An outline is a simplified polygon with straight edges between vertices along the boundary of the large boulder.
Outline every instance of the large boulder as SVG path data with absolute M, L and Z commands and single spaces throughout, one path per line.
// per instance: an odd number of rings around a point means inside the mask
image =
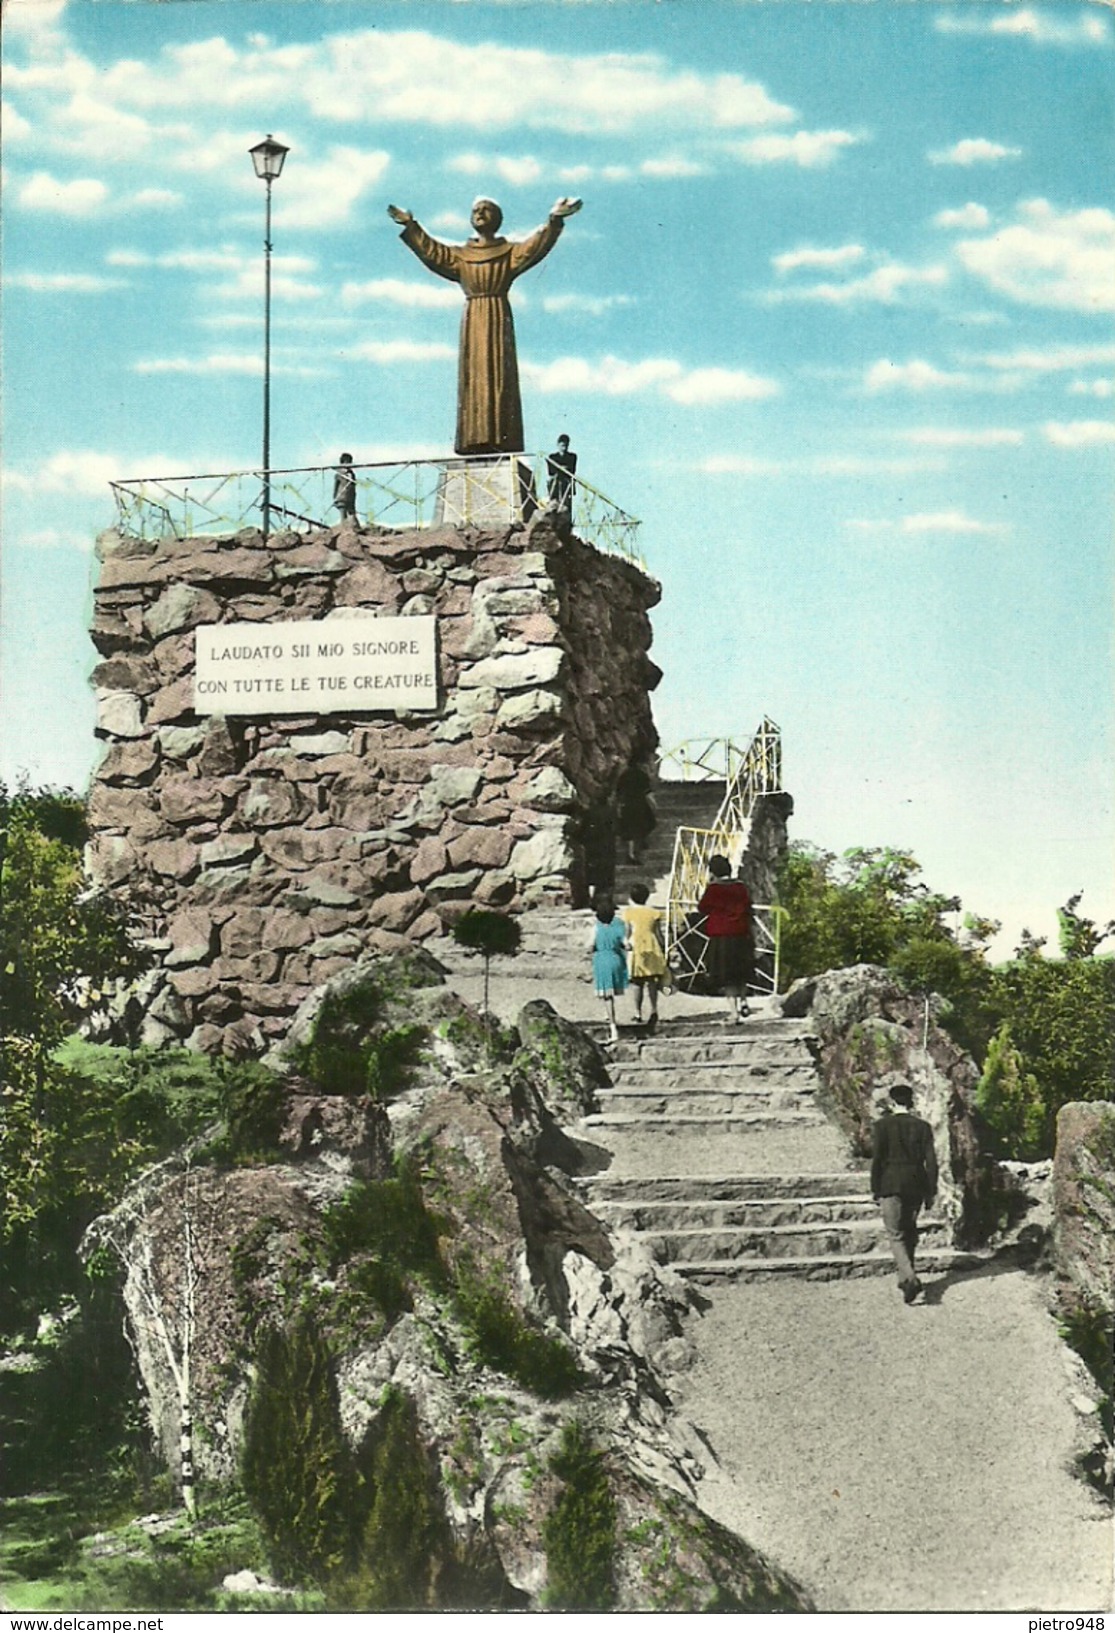
M 1075 1294 L 1111 1313 L 1115 1308 L 1115 1105 L 1107 1102 L 1071 1102 L 1058 1111 L 1053 1169 L 1053 1236 L 1055 1265 L 1060 1278 Z
M 943 1000 L 910 995 L 889 971 L 874 965 L 856 965 L 795 982 L 783 1000 L 782 1013 L 789 1018 L 808 1018 L 816 1032 L 819 1071 L 828 1108 L 850 1139 L 857 1156 L 870 1156 L 872 1127 L 888 1099 L 887 1082 L 898 1072 L 915 1087 L 915 1112 L 931 1124 L 940 1171 L 938 1212 L 951 1223 L 955 1245 L 968 1248 L 984 1241 L 1000 1225 L 1011 1186 L 989 1152 L 989 1136 L 974 1103 L 979 1077 L 977 1066 L 938 1023 Z
M 693 1304 L 686 1284 L 585 1207 L 573 1177 L 582 1158 L 545 1101 L 556 1084 L 570 1114 L 590 1100 L 599 1067 L 545 1005 L 528 1006 L 519 1036 L 496 1032 L 443 986 L 435 962 L 420 954 L 370 961 L 332 982 L 306 1006 L 287 1054 L 303 1075 L 259 1080 L 244 1102 L 237 1167 L 219 1145 L 150 1172 L 86 1239 L 123 1253 L 127 1311 L 159 1444 L 170 1467 L 176 1467 L 182 1404 L 174 1362 L 185 1334 L 181 1289 L 194 1277 L 191 1336 L 196 1461 L 202 1480 L 271 1481 L 281 1495 L 301 1443 L 296 1434 L 259 1440 L 263 1409 L 314 1423 L 319 1448 L 336 1429 L 321 1495 L 356 1512 L 373 1494 L 352 1608 L 378 1606 L 388 1547 L 405 1548 L 413 1608 L 584 1608 L 587 1591 L 594 1609 L 810 1609 L 803 1593 L 760 1555 L 700 1512 L 694 1491 L 704 1459 L 697 1433 L 671 1408 L 670 1379 L 692 1360 L 685 1325 Z M 303 1073 L 347 1070 L 352 1060 L 396 1063 L 377 1095 L 325 1095 Z M 385 1523 L 392 1510 L 410 1513 L 417 1501 L 428 1517 L 419 1539 Z M 579 1578 L 591 1555 L 607 1559 L 602 1576 Z M 299 1464 L 298 1490 L 314 1469 Z

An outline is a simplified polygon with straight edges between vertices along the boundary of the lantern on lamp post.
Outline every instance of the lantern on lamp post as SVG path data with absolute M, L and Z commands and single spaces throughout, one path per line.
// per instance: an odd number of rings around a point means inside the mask
M 263 439 L 262 460 L 263 467 L 262 516 L 262 533 L 265 541 L 269 535 L 270 525 L 270 317 L 271 295 L 271 189 L 273 181 L 281 175 L 283 164 L 289 148 L 277 142 L 269 134 L 264 140 L 249 150 L 257 177 L 266 183 L 265 272 Z

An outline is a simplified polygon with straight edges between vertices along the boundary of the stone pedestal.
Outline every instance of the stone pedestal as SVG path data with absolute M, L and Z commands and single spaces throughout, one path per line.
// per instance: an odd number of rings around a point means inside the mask
M 631 563 L 595 550 L 540 512 L 528 527 L 507 521 L 521 460 L 484 463 L 504 476 L 502 523 L 391 532 L 351 523 L 311 533 L 212 539 L 102 537 L 92 639 L 103 657 L 94 674 L 105 755 L 94 777 L 87 863 L 93 880 L 141 914 L 162 962 L 145 997 L 144 1041 L 185 1039 L 197 1048 L 258 1052 L 282 1032 L 305 995 L 365 952 L 390 952 L 441 934 L 471 905 L 509 911 L 581 899 L 588 815 L 614 798 L 617 781 L 631 761 L 648 759 L 657 743 L 648 698 L 659 674 L 648 654 L 658 585 Z M 311 620 L 326 651 L 370 646 L 411 619 L 418 627 L 436 619 L 436 707 L 416 710 L 397 692 L 367 690 L 367 706 L 356 709 L 333 690 L 314 692 L 316 713 L 287 689 L 267 712 L 237 712 L 235 689 L 227 713 L 198 712 L 195 668 L 199 631 L 258 629 L 260 642 L 296 657 Z M 471 461 L 445 471 L 447 496 L 480 490 Z
M 487 458 L 471 457 L 441 462 L 435 505 L 435 525 L 492 528 L 528 520 L 538 507 L 530 464 L 512 454 Z

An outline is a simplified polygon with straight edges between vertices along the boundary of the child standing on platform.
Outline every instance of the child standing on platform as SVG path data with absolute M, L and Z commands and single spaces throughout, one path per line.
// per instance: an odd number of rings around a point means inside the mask
M 608 897 L 601 897 L 595 904 L 596 921 L 591 944 L 594 983 L 598 995 L 604 1000 L 609 1024 L 611 1042 L 617 1041 L 619 1036 L 615 1007 L 615 998 L 626 990 L 628 982 L 626 952 L 626 927 L 623 921 L 617 918 L 614 905 Z

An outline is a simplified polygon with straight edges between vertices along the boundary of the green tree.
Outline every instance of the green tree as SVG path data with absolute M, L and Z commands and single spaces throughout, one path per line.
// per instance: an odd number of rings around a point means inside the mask
M 109 980 L 138 972 L 143 960 L 129 942 L 123 915 L 113 902 L 86 890 L 82 874 L 80 848 L 83 818 L 71 802 L 76 796 L 46 793 L 0 798 L 5 825 L 0 830 L 0 1027 L 5 1038 L 14 1036 L 32 1041 L 46 1052 L 68 1032 Z
M 350 1562 L 353 1543 L 355 1474 L 343 1435 L 331 1357 L 310 1315 L 303 1313 L 288 1330 L 265 1328 L 258 1351 L 256 1377 L 246 1416 L 241 1470 L 244 1489 L 266 1537 L 271 1565 L 282 1582 L 327 1582 Z
M 1101 929 L 1094 920 L 1079 915 L 1076 910 L 1082 898 L 1083 892 L 1077 892 L 1058 911 L 1059 937 L 1060 948 L 1064 958 L 1075 960 L 1094 956 L 1103 942 L 1115 934 L 1115 921 L 1110 921 Z
M 469 950 L 482 953 L 484 968 L 483 1007 L 487 1030 L 489 1056 L 491 1052 L 491 1022 L 489 1002 L 490 962 L 494 955 L 514 956 L 518 951 L 521 941 L 521 928 L 517 920 L 495 911 L 471 908 L 453 926 L 453 937 L 457 944 Z
M 115 906 L 85 890 L 79 850 L 86 833 L 83 803 L 70 791 L 0 788 L 0 1244 L 6 1273 L 0 1287 L 0 1310 L 38 1290 L 48 1298 L 75 1244 L 71 1227 L 85 1212 L 86 1194 L 99 1188 L 99 1170 L 115 1164 L 104 1148 L 113 1142 L 114 1113 L 106 1095 L 84 1100 L 82 1080 L 54 1057 L 56 1049 L 110 980 L 136 973 L 142 962 L 129 942 L 123 917 Z
M 432 1469 L 420 1436 L 417 1412 L 413 1400 L 393 1386 L 387 1390 L 380 1412 L 361 1457 L 366 1513 L 359 1542 L 360 1565 L 352 1580 L 343 1586 L 342 1595 L 352 1608 L 365 1611 L 424 1609 L 436 1603 L 434 1580 L 438 1563 L 448 1549 L 448 1529 Z
M 991 1039 L 976 1096 L 976 1103 L 1005 1150 L 1012 1157 L 1024 1160 L 1040 1157 L 1042 1153 L 1045 1117 L 1041 1089 L 1035 1076 L 1027 1070 L 1024 1058 L 1013 1041 L 1010 1022 L 1004 1021 Z
M 1041 1110 L 1031 1108 L 1020 1121 L 1008 1122 L 1000 1115 L 999 1131 L 1008 1156 L 1050 1155 L 1054 1147 L 1056 1116 L 1062 1105 L 1075 1100 L 1115 1100 L 1115 957 L 1083 956 L 1052 960 L 1031 952 L 994 970 L 990 1003 L 1009 1027 L 1010 1038 L 1038 1092 Z
M 967 1047 L 982 1049 L 995 1026 L 985 1013 L 989 975 L 985 948 L 1000 926 L 995 921 L 969 916 L 958 930 L 952 923 L 959 915 L 959 899 L 932 891 L 921 877 L 920 865 L 910 853 L 886 848 L 855 848 L 840 856 L 803 844 L 792 845 L 779 874 L 778 902 L 786 911 L 781 934 L 782 984 L 832 969 L 868 962 L 891 969 L 913 992 L 940 992 L 952 1005 L 954 1031 Z
M 559 1610 L 608 1610 L 615 1602 L 616 1505 L 603 1454 L 594 1447 L 590 1433 L 577 1419 L 565 1426 L 559 1448 L 550 1460 L 550 1469 L 563 1482 L 542 1529 L 548 1578 L 546 1607 Z

